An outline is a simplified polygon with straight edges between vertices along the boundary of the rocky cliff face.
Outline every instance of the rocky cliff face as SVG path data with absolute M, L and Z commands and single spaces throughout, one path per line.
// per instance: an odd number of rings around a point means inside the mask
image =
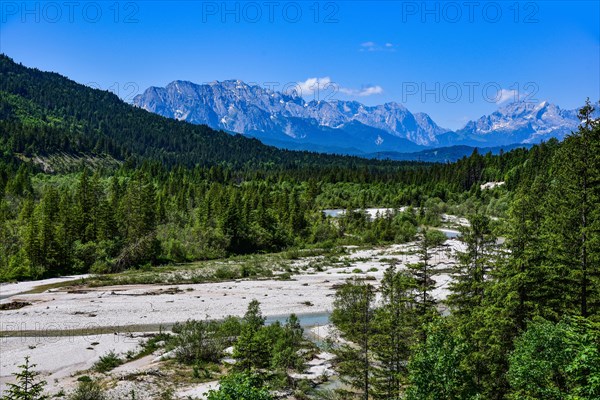
M 467 123 L 464 128 L 453 132 L 440 127 L 425 113 L 412 113 L 402 105 L 392 102 L 375 106 L 367 106 L 355 101 L 306 101 L 300 96 L 273 91 L 237 80 L 230 80 L 199 85 L 185 81 L 175 81 L 162 88 L 152 87 L 134 98 L 134 104 L 151 112 L 196 124 L 205 124 L 213 128 L 254 136 L 268 143 L 282 147 L 356 154 L 383 151 L 410 152 L 425 148 L 454 145 L 497 146 L 518 143 L 535 143 L 554 137 L 561 139 L 579 125 L 575 110 L 562 110 L 558 106 L 545 102 L 539 104 L 520 102 L 510 104 L 489 115 Z
M 134 104 L 151 112 L 197 124 L 207 124 L 213 128 L 260 137 L 268 136 L 283 141 L 291 139 L 300 140 L 310 137 L 316 146 L 331 141 L 330 138 L 317 138 L 325 134 L 335 135 L 339 147 L 360 147 L 368 144 L 374 134 L 373 143 L 387 150 L 411 151 L 420 147 L 409 144 L 428 145 L 435 143 L 435 136 L 448 131 L 438 126 L 425 114 L 414 115 L 404 107 L 396 103 L 389 103 L 379 106 L 369 107 L 354 101 L 306 101 L 300 97 L 249 85 L 241 81 L 231 80 L 200 85 L 183 81 L 174 81 L 163 88 L 151 87 L 134 99 Z M 359 138 L 348 135 L 345 129 L 349 127 L 356 132 L 357 123 L 365 126 L 360 128 L 366 135 L 362 144 Z M 393 140 L 392 137 L 407 140 L 403 141 Z M 396 147 L 401 144 L 408 148 Z

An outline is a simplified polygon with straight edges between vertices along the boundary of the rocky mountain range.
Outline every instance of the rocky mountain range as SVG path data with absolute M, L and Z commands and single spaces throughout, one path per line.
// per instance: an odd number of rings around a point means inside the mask
M 509 104 L 493 113 L 482 117 L 475 121 L 468 122 L 465 127 L 455 132 L 450 132 L 437 137 L 438 145 L 468 145 L 472 146 L 483 145 L 501 146 L 518 143 L 527 144 L 533 144 L 553 138 L 563 139 L 565 135 L 577 129 L 580 122 L 577 116 L 577 110 L 564 110 L 556 105 L 544 101 L 538 104 L 527 102 L 517 102 Z
M 409 153 L 431 148 L 456 145 L 486 147 L 509 145 L 521 143 L 529 144 L 555 137 L 560 139 L 577 127 L 579 123 L 576 110 L 562 110 L 556 105 L 545 102 L 538 104 L 523 102 L 512 103 L 491 114 L 469 122 L 461 130 L 453 131 L 440 127 L 425 113 L 412 113 L 403 105 L 393 102 L 375 106 L 367 106 L 355 101 L 307 101 L 294 93 L 288 94 L 245 83 L 237 80 L 200 84 L 185 81 L 175 81 L 164 87 L 151 87 L 133 99 L 134 105 L 154 113 L 196 124 L 205 124 L 213 128 L 255 137 L 267 144 L 290 149 L 350 154 L 369 154 L 383 152 Z

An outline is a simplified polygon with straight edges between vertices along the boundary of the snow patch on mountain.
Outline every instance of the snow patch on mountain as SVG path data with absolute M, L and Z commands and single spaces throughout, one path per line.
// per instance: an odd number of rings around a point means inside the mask
M 505 105 L 494 112 L 467 123 L 465 127 L 454 132 L 439 126 L 425 113 L 412 113 L 403 105 L 393 102 L 372 106 L 368 106 L 356 101 L 331 100 L 327 101 L 306 101 L 295 92 L 283 93 L 248 84 L 239 80 L 228 80 L 223 82 L 215 81 L 202 85 L 186 81 L 174 81 L 163 88 L 151 87 L 133 99 L 134 105 L 164 116 L 197 124 L 205 124 L 213 128 L 250 135 L 279 146 L 283 143 L 294 142 L 293 148 L 316 149 L 327 151 L 352 148 L 356 151 L 389 151 L 408 152 L 424 148 L 457 145 L 482 146 L 500 146 L 518 143 L 538 143 L 554 137 L 561 139 L 580 125 L 576 110 L 565 110 L 546 101 L 535 103 L 520 101 Z
M 448 131 L 438 126 L 425 114 L 414 115 L 403 106 L 394 102 L 370 107 L 355 101 L 306 101 L 295 93 L 288 94 L 265 89 L 256 85 L 249 85 L 237 79 L 200 85 L 185 81 L 175 81 L 162 88 L 152 87 L 134 98 L 134 105 L 152 112 L 198 124 L 206 124 L 214 128 L 234 131 L 240 133 L 278 131 L 288 136 L 295 137 L 290 126 L 285 120 L 291 118 L 299 118 L 307 120 L 318 127 L 341 129 L 351 121 L 357 121 L 367 126 L 379 129 L 397 137 L 407 139 L 419 145 L 429 145 L 435 143 L 435 136 Z

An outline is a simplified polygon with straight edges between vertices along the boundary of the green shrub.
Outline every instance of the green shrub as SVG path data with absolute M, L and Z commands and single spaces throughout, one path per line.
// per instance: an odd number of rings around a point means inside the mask
M 229 345 L 234 343 L 236 337 L 240 335 L 241 331 L 242 325 L 240 318 L 231 316 L 227 316 L 224 320 L 220 322 L 218 327 L 219 335 L 223 338 L 225 343 Z
M 279 274 L 278 277 L 279 280 L 291 280 L 291 274 L 288 272 L 284 272 L 286 273 Z
M 207 400 L 272 400 L 274 399 L 269 393 L 267 389 L 263 387 L 262 381 L 257 375 L 241 374 L 236 374 L 225 377 L 221 380 L 219 390 L 211 390 L 208 395 Z
M 80 382 L 75 390 L 68 398 L 68 400 L 105 400 L 106 396 L 104 395 L 104 391 L 97 382 L 89 380 L 91 381 Z
M 103 260 L 96 260 L 90 269 L 90 273 L 93 274 L 106 274 L 111 272 L 113 268 L 114 267 L 107 262 Z
M 214 274 L 215 278 L 219 280 L 231 280 L 236 279 L 240 277 L 239 271 L 238 270 L 231 267 L 222 266 L 218 268 L 217 268 Z
M 176 356 L 179 361 L 188 364 L 195 364 L 200 361 L 209 362 L 215 362 L 219 361 L 225 346 L 226 340 L 220 333 L 219 327 L 220 323 L 215 321 L 201 321 L 189 320 L 183 324 L 179 324 L 173 327 L 173 332 L 179 334 L 172 340 L 176 348 Z
M 123 363 L 123 360 L 112 350 L 105 355 L 100 357 L 99 361 L 93 366 L 95 370 L 102 373 L 107 372 L 115 368 Z

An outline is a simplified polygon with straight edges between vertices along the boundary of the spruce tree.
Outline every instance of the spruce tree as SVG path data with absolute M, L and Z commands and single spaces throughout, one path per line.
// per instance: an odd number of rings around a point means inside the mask
M 557 315 L 564 313 L 575 313 L 585 317 L 598 313 L 600 296 L 600 242 L 598 238 L 600 233 L 600 158 L 597 151 L 600 147 L 600 123 L 591 117 L 594 109 L 589 102 L 578 113 L 582 122 L 577 132 L 567 136 L 553 159 L 551 173 L 553 179 L 549 189 L 547 212 L 544 225 L 548 246 L 549 264 L 554 269 L 556 294 L 562 296 L 555 301 Z
M 374 314 L 374 324 L 371 348 L 378 363 L 378 368 L 373 370 L 372 391 L 373 397 L 379 399 L 396 399 L 400 397 L 407 373 L 406 364 L 410 354 L 410 350 L 416 340 L 416 335 L 418 320 L 417 310 L 413 301 L 413 292 L 416 287 L 415 280 L 407 271 L 399 270 L 394 264 L 386 269 L 380 286 L 381 302 Z
M 473 376 L 468 369 L 467 358 L 471 349 L 467 339 L 457 333 L 447 319 L 441 318 L 427 325 L 427 339 L 416 346 L 408 364 L 409 376 L 405 400 L 464 400 L 486 398 L 478 396 L 476 386 L 473 380 Z
M 353 344 L 343 344 L 335 351 L 338 357 L 340 374 L 345 382 L 362 392 L 362 397 L 367 400 L 370 394 L 370 384 L 372 372 L 370 358 L 373 327 L 373 304 L 375 295 L 373 287 L 361 280 L 354 279 L 348 281 L 336 290 L 334 305 L 334 309 L 330 317 L 332 322 L 340 331 L 346 340 L 349 340 Z
M 40 373 L 33 369 L 38 365 L 29 363 L 29 355 L 25 359 L 25 363 L 19 366 L 20 370 L 13 374 L 16 379 L 16 383 L 7 383 L 8 388 L 5 392 L 4 399 L 9 400 L 45 400 L 49 398 L 44 392 L 46 382 L 38 379 Z
M 260 309 L 260 304 L 257 300 L 253 300 L 249 303 L 247 311 L 243 319 L 243 324 L 241 332 L 234 346 L 233 356 L 236 360 L 236 369 L 241 370 L 247 370 L 259 368 L 265 368 L 269 365 L 271 357 L 270 349 L 272 344 L 271 339 L 264 328 L 265 319 Z
M 466 250 L 458 252 L 458 263 L 453 272 L 453 280 L 450 286 L 451 293 L 448 297 L 447 302 L 455 315 L 468 316 L 475 309 L 482 304 L 485 294 L 488 275 L 493 265 L 496 238 L 491 231 L 489 218 L 481 214 L 477 214 L 469 218 L 470 225 L 461 229 L 460 239 Z
M 424 228 L 421 233 L 417 252 L 419 259 L 418 263 L 408 265 L 409 270 L 414 278 L 416 286 L 415 291 L 415 302 L 422 324 L 430 322 L 432 317 L 435 313 L 435 309 L 436 301 L 431 293 L 436 288 L 436 283 L 433 277 L 435 272 L 432 260 L 434 252 L 439 249 L 446 239 L 445 235 L 441 231 Z
M 461 228 L 460 238 L 466 250 L 457 253 L 458 263 L 453 272 L 453 279 L 450 285 L 450 295 L 446 298 L 452 314 L 451 316 L 456 334 L 468 341 L 470 350 L 466 358 L 466 369 L 480 392 L 484 393 L 491 399 L 499 399 L 498 395 L 489 390 L 494 385 L 489 381 L 493 373 L 489 370 L 494 367 L 493 356 L 489 354 L 489 338 L 481 334 L 487 330 L 488 318 L 495 318 L 485 313 L 487 309 L 485 303 L 490 299 L 491 275 L 492 269 L 497 262 L 496 238 L 491 232 L 489 218 L 480 214 L 469 217 L 470 226 Z

